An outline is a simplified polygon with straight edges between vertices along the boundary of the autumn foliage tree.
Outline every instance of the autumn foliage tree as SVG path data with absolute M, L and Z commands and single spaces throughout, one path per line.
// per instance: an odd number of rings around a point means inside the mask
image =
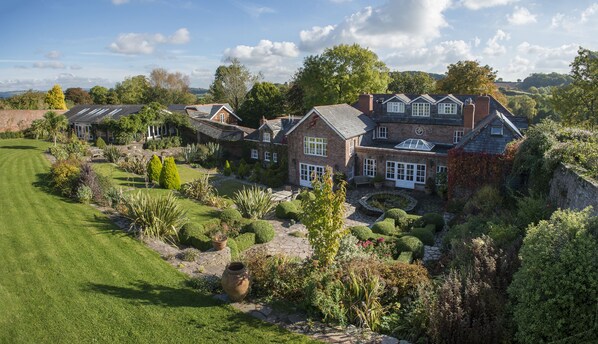
M 62 110 L 66 110 L 67 108 L 65 100 L 65 96 L 59 84 L 55 84 L 46 94 L 45 101 L 50 109 Z
M 93 104 L 93 100 L 91 96 L 88 92 L 83 89 L 79 87 L 75 88 L 70 88 L 66 89 L 65 94 L 65 100 L 70 101 L 76 105 L 83 104 Z
M 437 82 L 437 88 L 441 93 L 464 94 L 471 94 L 475 95 L 484 94 L 488 94 L 493 96 L 497 100 L 503 104 L 507 105 L 507 99 L 498 89 L 494 82 L 496 81 L 496 72 L 488 65 L 483 66 L 477 61 L 461 61 L 449 65 L 445 77 Z

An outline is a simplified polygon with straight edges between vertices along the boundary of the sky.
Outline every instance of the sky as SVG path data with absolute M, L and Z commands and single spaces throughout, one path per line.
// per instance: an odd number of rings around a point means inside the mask
M 594 0 L 545 1 L 519 0 L 289 0 L 101 0 L 55 1 L 3 0 L 0 4 L 0 91 L 27 90 L 47 90 L 57 82 L 64 89 L 71 87 L 91 88 L 96 85 L 110 87 L 128 77 L 149 73 L 157 67 L 189 75 L 191 87 L 208 87 L 218 66 L 236 57 L 254 73 L 261 72 L 265 81 L 288 82 L 307 56 L 322 53 L 324 49 L 343 43 L 357 43 L 372 50 L 392 70 L 418 70 L 444 74 L 448 65 L 463 60 L 475 60 L 493 67 L 504 80 L 515 81 L 536 72 L 568 73 L 579 46 L 598 51 L 598 2 Z

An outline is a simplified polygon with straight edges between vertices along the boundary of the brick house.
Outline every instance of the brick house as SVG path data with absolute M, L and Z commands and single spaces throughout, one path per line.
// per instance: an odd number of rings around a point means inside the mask
M 251 161 L 260 161 L 264 164 L 275 164 L 281 162 L 282 159 L 286 159 L 288 155 L 287 148 L 287 133 L 300 119 L 289 117 L 281 117 L 268 120 L 262 117 L 259 128 L 246 136 L 244 140 L 248 143 L 245 147 L 247 152 L 244 156 L 248 156 Z
M 467 139 L 466 149 L 476 149 L 493 153 L 504 151 L 507 143 L 521 136 L 520 130 L 528 127 L 525 119 L 516 117 L 491 96 L 459 95 L 446 95 L 364 94 L 353 107 L 346 104 L 316 107 L 308 112 L 288 133 L 289 183 L 309 186 L 312 173 L 321 174 L 327 165 L 344 174 L 350 180 L 357 175 L 372 177 L 381 174 L 389 186 L 417 189 L 423 189 L 428 178 L 436 179 L 437 174 L 447 172 L 448 151 L 458 145 L 463 139 Z

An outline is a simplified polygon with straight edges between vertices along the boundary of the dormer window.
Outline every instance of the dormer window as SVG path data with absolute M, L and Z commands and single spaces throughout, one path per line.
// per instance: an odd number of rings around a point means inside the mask
M 491 135 L 494 136 L 503 136 L 503 127 L 502 125 L 500 126 L 492 126 L 491 129 Z
M 429 117 L 430 115 L 430 104 L 428 103 L 413 103 L 412 106 L 412 116 L 421 117 Z
M 453 103 L 442 103 L 438 104 L 438 114 L 445 115 L 453 115 L 457 114 L 457 104 Z
M 271 134 L 268 132 L 264 132 L 263 135 L 263 142 L 271 142 Z
M 389 102 L 387 105 L 387 112 L 392 113 L 404 113 L 405 111 L 405 104 L 401 102 Z

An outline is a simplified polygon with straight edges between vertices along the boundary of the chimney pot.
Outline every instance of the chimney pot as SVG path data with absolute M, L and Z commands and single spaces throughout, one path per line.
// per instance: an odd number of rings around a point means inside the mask
M 358 105 L 358 109 L 367 115 L 371 115 L 373 111 L 373 95 L 371 94 L 362 94 L 359 96 Z
M 490 111 L 490 97 L 486 95 L 481 95 L 483 96 L 478 96 L 475 101 L 475 117 L 474 115 L 476 125 L 487 116 L 489 115 Z

